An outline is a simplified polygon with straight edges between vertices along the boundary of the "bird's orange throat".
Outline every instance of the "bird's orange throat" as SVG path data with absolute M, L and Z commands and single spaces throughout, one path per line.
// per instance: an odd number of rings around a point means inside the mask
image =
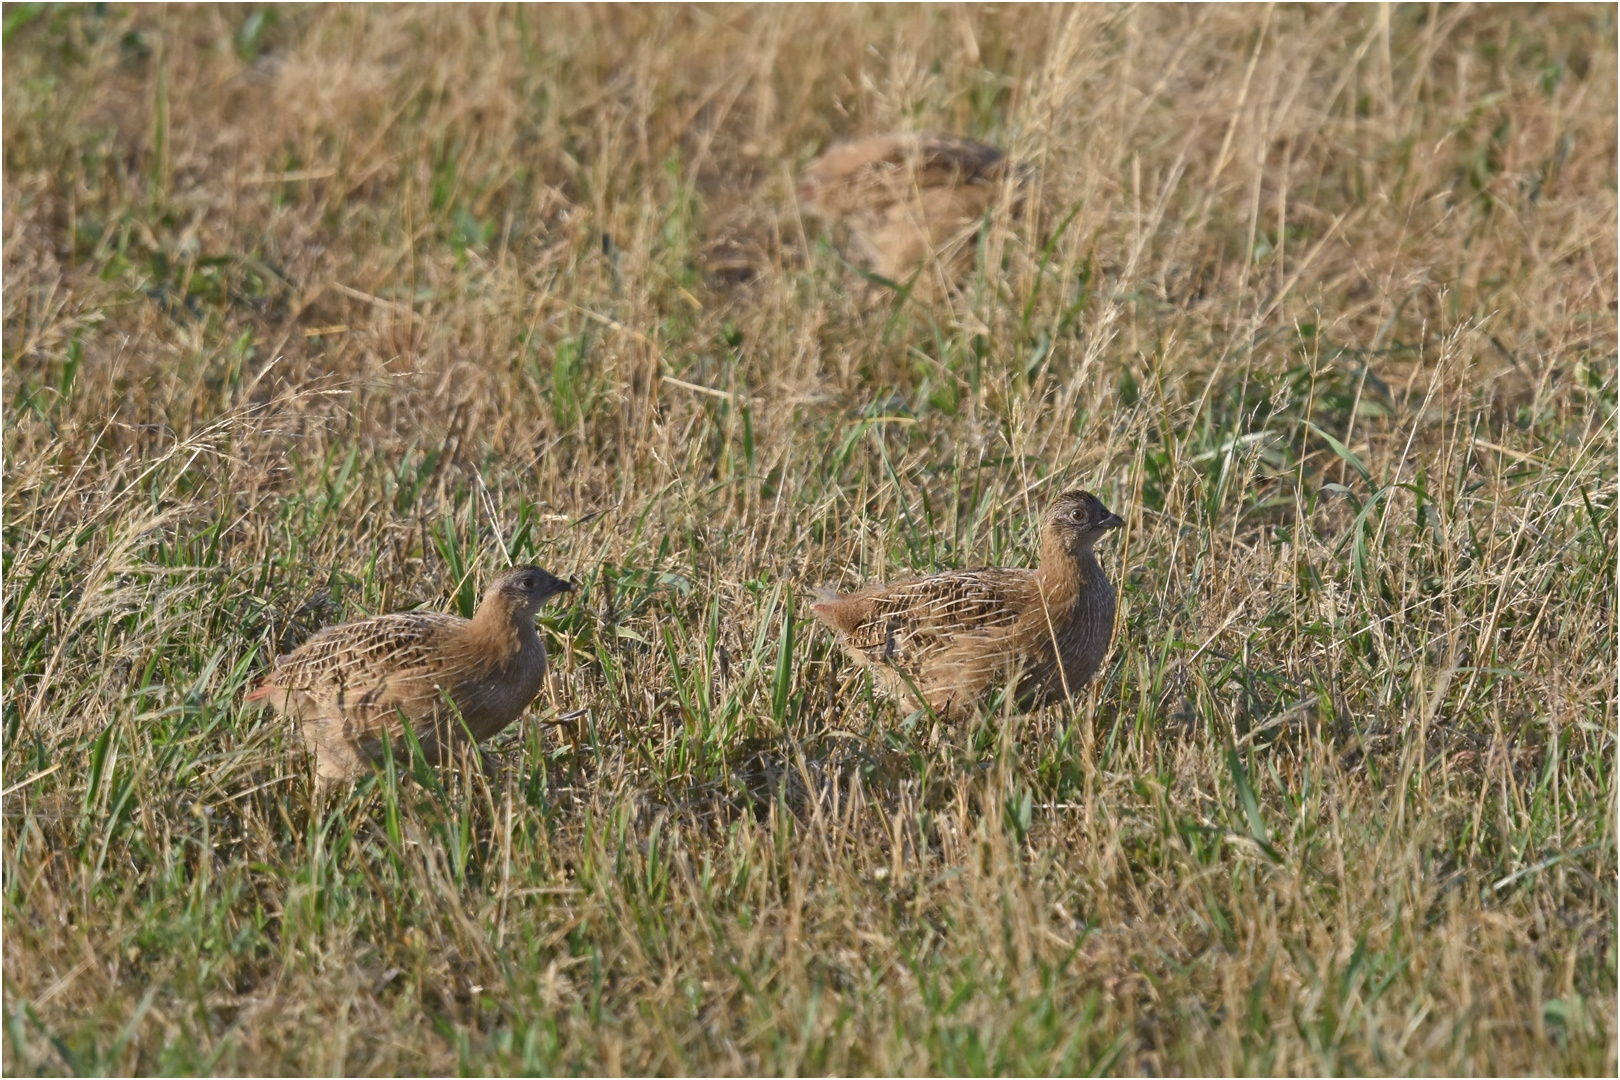
M 537 635 L 532 615 L 525 616 L 497 597 L 492 597 L 480 606 L 466 631 L 469 645 L 478 653 L 498 662 L 504 662 L 520 653 L 528 642 Z

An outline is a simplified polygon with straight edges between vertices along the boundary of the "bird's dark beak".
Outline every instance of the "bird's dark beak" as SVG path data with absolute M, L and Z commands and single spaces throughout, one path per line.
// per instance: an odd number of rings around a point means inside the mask
M 1096 526 L 1101 529 L 1114 529 L 1124 527 L 1125 521 L 1116 514 L 1109 512 L 1105 518 Z

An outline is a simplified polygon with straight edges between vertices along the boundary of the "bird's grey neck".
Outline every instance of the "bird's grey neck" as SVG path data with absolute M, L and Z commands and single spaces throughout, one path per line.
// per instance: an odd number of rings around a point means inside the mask
M 1071 553 L 1077 565 L 1083 585 L 1107 584 L 1107 579 L 1097 558 L 1092 544 L 1086 543 Z

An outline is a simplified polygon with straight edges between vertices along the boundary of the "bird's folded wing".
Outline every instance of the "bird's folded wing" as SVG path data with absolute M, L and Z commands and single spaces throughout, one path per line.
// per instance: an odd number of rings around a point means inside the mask
M 915 163 L 927 179 L 918 179 L 919 186 L 929 183 L 974 181 L 998 175 L 1005 157 L 1000 150 L 974 141 L 945 136 L 924 136 L 917 138 Z
M 815 200 L 823 209 L 842 214 L 881 214 L 891 203 L 911 201 L 919 193 L 942 190 L 955 193 L 966 185 L 982 185 L 999 179 L 1005 166 L 1002 153 L 992 147 L 947 136 L 893 136 L 870 139 L 836 148 L 812 167 L 828 186 Z
M 352 700 L 359 696 L 377 696 L 405 677 L 444 665 L 446 638 L 462 621 L 452 616 L 435 612 L 414 612 L 385 615 L 320 631 L 294 652 L 279 658 L 267 681 L 284 690 L 301 690 L 320 696 L 339 691 Z
M 944 649 L 972 648 L 975 641 L 988 650 L 1015 629 L 1031 588 L 1030 575 L 1023 571 L 981 570 L 938 575 L 890 585 L 871 597 L 871 615 L 850 634 L 851 644 L 876 660 L 912 664 Z

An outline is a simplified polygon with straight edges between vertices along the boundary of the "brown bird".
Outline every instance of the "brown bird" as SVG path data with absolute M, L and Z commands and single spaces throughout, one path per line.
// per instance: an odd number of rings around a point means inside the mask
M 919 700 L 940 717 L 960 718 L 968 713 L 996 678 L 1019 675 L 1018 698 L 1035 705 L 1076 693 L 1096 675 L 1112 637 L 1116 595 L 1093 551 L 1096 540 L 1124 523 L 1089 492 L 1072 489 L 1057 498 L 1044 516 L 1039 569 L 976 568 L 865 588 L 847 596 L 830 595 L 812 607 L 853 660 L 870 669 L 886 691 L 898 697 Z
M 838 143 L 805 169 L 797 193 L 804 211 L 831 224 L 843 223 L 849 229 L 854 257 L 878 275 L 902 283 L 921 265 L 935 256 L 955 275 L 963 270 L 985 211 L 1002 191 L 1008 163 L 1000 150 L 968 139 L 937 133 L 900 133 Z
M 315 755 L 318 786 L 353 780 L 380 758 L 385 730 L 395 748 L 403 744 L 403 725 L 408 722 L 432 762 L 445 764 L 469 731 L 475 744 L 490 738 L 517 718 L 538 693 L 547 668 L 546 649 L 535 628 L 534 615 L 547 600 L 574 587 L 537 566 L 519 566 L 497 577 L 471 620 L 439 612 L 393 613 L 323 629 L 294 651 L 279 658 L 247 700 L 265 703 L 298 721 Z

